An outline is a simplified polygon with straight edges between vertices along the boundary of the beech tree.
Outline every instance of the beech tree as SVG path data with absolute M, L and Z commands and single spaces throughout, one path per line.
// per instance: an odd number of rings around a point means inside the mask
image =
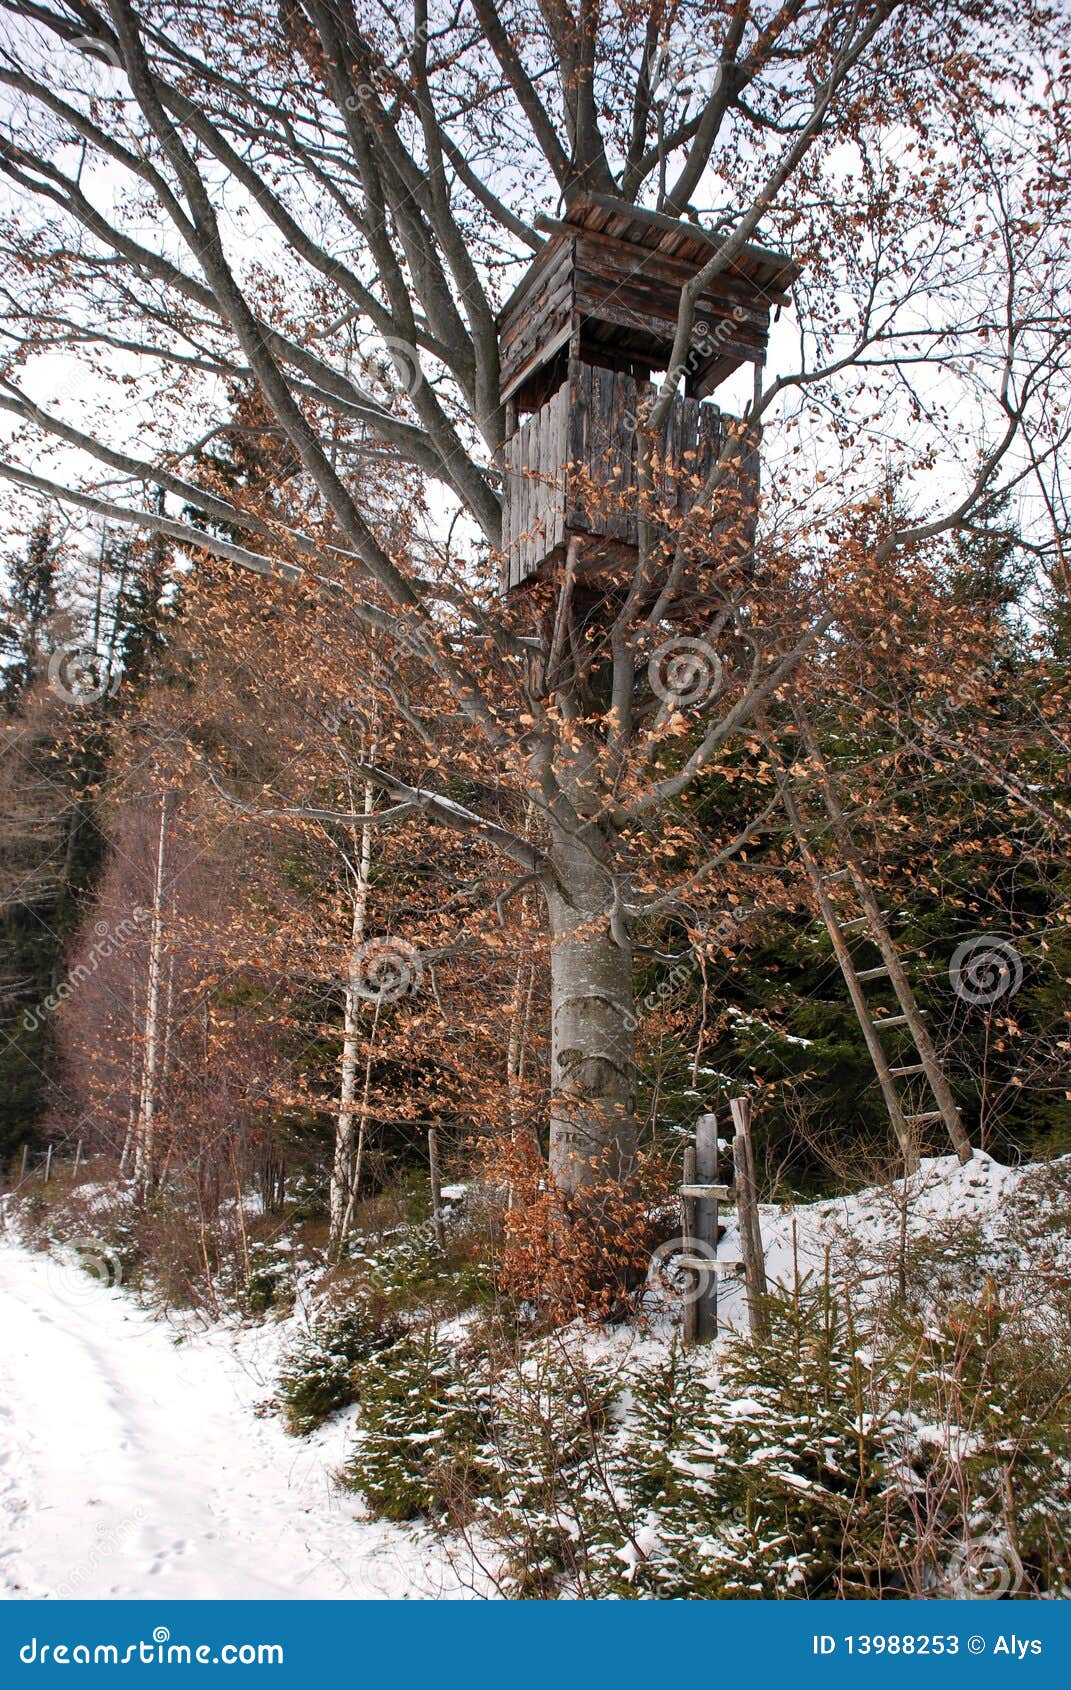
M 983 522 L 997 501 L 1036 490 L 1030 545 L 1046 568 L 1059 553 L 1057 460 L 1067 434 L 1067 137 L 1060 14 L 1022 0 L 611 0 L 466 0 L 461 6 L 369 0 L 283 0 L 280 6 L 0 0 L 12 27 L 0 74 L 10 100 L 0 163 L 9 190 L 2 319 L 8 358 L 0 399 L 14 426 L 0 474 L 16 485 L 294 584 L 296 605 L 318 596 L 358 622 L 387 657 L 384 676 L 361 678 L 368 709 L 380 694 L 409 726 L 409 744 L 352 770 L 382 795 L 370 826 L 423 820 L 482 840 L 516 866 L 518 891 L 539 890 L 551 931 L 551 1170 L 565 1192 L 629 1172 L 634 1146 L 633 954 L 642 923 L 744 851 L 768 818 L 765 806 L 733 835 L 697 841 L 687 795 L 852 617 L 858 585 L 918 541 Z M 581 591 L 569 567 L 507 593 L 501 589 L 502 463 L 510 421 L 501 397 L 497 309 L 562 213 L 594 199 L 691 221 L 710 234 L 710 257 L 681 293 L 670 367 L 642 419 L 641 503 L 658 477 L 651 446 L 687 367 L 699 299 L 757 238 L 786 249 L 798 274 L 789 318 L 676 532 L 641 509 L 635 558 Z M 283 511 L 220 483 L 204 462 L 229 383 L 255 390 L 302 491 Z M 364 472 L 375 454 L 409 464 L 427 492 L 429 521 L 403 538 Z M 866 518 L 886 459 L 916 485 L 918 518 L 877 534 Z M 761 430 L 768 490 L 757 546 L 733 491 Z M 36 372 L 75 357 L 85 378 L 43 404 Z M 131 428 L 130 391 L 153 401 Z

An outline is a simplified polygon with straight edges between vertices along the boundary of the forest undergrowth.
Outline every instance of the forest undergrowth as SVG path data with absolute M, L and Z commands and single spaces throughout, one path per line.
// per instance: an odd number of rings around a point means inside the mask
M 505 1597 L 538 1597 L 1064 1597 L 1071 1588 L 1071 1158 L 1012 1170 L 979 1156 L 966 1170 L 947 1159 L 924 1163 L 920 1176 L 822 1203 L 762 1207 L 770 1290 L 765 1336 L 749 1336 L 740 1283 L 722 1279 L 722 1335 L 712 1347 L 683 1347 L 678 1286 L 638 1287 L 627 1316 L 552 1321 L 545 1310 L 503 1293 L 495 1268 L 502 1242 L 501 1195 L 476 1183 L 451 1188 L 442 1249 L 429 1220 L 427 1188 L 413 1177 L 363 1206 L 345 1255 L 329 1262 L 322 1217 L 298 1195 L 283 1214 L 264 1214 L 251 1198 L 214 1237 L 211 1279 L 193 1194 L 168 1191 L 166 1204 L 138 1205 L 124 1186 L 64 1174 L 7 1204 L 7 1217 L 26 1242 L 79 1258 L 89 1273 L 160 1307 L 210 1321 L 270 1323 L 279 1329 L 277 1383 L 264 1407 L 300 1439 L 337 1415 L 350 1425 L 350 1457 L 333 1477 L 375 1516 L 429 1528 Z M 721 1254 L 734 1253 L 731 1224 Z

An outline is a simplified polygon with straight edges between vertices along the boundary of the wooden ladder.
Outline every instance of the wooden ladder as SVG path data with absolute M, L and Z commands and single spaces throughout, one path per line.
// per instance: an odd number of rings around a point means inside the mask
M 801 736 L 817 780 L 838 857 L 837 867 L 827 872 L 811 844 L 815 829 L 794 795 L 792 777 L 771 745 L 783 803 L 851 998 L 908 1171 L 918 1168 L 919 1128 L 942 1120 L 961 1164 L 970 1161 L 972 1151 L 962 1118 L 888 927 L 851 836 L 847 818 L 837 796 L 833 780 L 808 719 L 797 706 L 795 713 Z M 864 986 L 881 978 L 890 982 L 901 1012 L 875 1019 Z M 914 1044 L 918 1060 L 892 1064 L 880 1036 L 890 1028 L 906 1028 Z M 934 1106 L 910 1112 L 903 1100 L 899 1082 L 923 1079 Z M 862 937 L 876 947 L 882 959 L 879 965 L 859 968 L 852 953 L 851 942 Z M 847 917 L 834 900 L 833 887 L 843 887 L 853 894 L 858 913 Z
M 767 1286 L 751 1137 L 751 1104 L 745 1096 L 729 1100 L 735 1131 L 733 1146 L 734 1184 L 718 1183 L 719 1160 L 716 1116 L 708 1111 L 697 1121 L 695 1146 L 685 1149 L 683 1182 L 680 1187 L 683 1250 L 676 1263 L 694 1276 L 684 1312 L 684 1341 L 689 1344 L 706 1341 L 718 1335 L 718 1274 L 736 1272 L 735 1265 L 717 1260 L 719 1233 L 719 1202 L 736 1205 L 750 1329 L 753 1335 L 769 1334 L 765 1305 Z

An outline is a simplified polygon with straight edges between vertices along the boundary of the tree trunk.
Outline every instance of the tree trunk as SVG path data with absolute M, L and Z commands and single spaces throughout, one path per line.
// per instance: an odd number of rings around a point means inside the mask
M 623 920 L 611 919 L 614 904 L 611 878 L 601 860 L 600 837 L 593 828 L 576 835 L 557 837 L 551 852 L 558 885 L 547 894 L 551 932 L 551 1073 L 550 1166 L 556 1188 L 566 1196 L 609 1180 L 625 1182 L 633 1167 L 636 1145 L 634 1034 L 631 937 Z
M 375 1047 L 382 1003 L 378 999 L 375 1003 L 371 1027 L 366 1042 L 363 1085 L 355 1147 L 352 1158 L 348 1195 L 340 1229 L 339 1244 L 343 1242 L 349 1233 L 361 1177 L 370 1111 L 371 1078 L 375 1056 Z M 351 1125 L 351 1142 L 354 1133 Z
M 528 955 L 520 957 L 517 964 L 510 1007 L 510 1028 L 506 1057 L 506 1073 L 510 1129 L 515 1139 L 519 1133 L 521 1124 L 522 1087 L 524 1075 L 527 1034 L 535 985 L 535 964 Z
M 135 1142 L 134 1179 L 139 1192 L 143 1196 L 151 1190 L 153 1182 L 155 1143 L 156 1088 L 159 1040 L 159 990 L 160 986 L 165 859 L 168 820 L 173 796 L 169 790 L 162 795 L 155 870 L 144 1032 L 144 1051 Z
M 131 968 L 131 1039 L 129 1104 L 127 1128 L 120 1156 L 119 1171 L 121 1178 L 130 1177 L 137 1127 L 138 1102 L 140 1094 L 140 1064 L 144 1057 L 137 1031 L 138 1018 L 137 965 L 136 959 Z
M 359 1017 L 362 999 L 355 987 L 365 937 L 372 858 L 372 825 L 367 822 L 362 825 L 353 900 L 349 971 L 345 992 L 339 1114 L 336 1130 L 330 1189 L 330 1245 L 332 1252 L 337 1252 L 345 1233 L 354 1182 L 355 1105 L 360 1047 Z M 366 784 L 364 792 L 364 814 L 371 814 L 375 795 L 372 784 Z

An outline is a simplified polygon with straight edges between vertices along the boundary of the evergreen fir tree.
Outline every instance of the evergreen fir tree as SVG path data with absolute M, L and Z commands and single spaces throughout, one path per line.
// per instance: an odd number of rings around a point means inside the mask
M 171 560 L 169 543 L 157 536 L 146 542 L 124 540 L 117 558 L 119 583 L 116 602 L 114 644 L 122 670 L 124 686 L 137 688 L 147 683 L 157 672 L 165 649 L 167 612 L 165 602 Z
M 8 585 L 0 603 L 0 697 L 9 711 L 15 708 L 40 671 L 47 656 L 52 628 L 57 611 L 58 548 L 54 539 L 51 513 L 45 513 L 32 529 L 25 551 L 9 556 L 6 563 Z

